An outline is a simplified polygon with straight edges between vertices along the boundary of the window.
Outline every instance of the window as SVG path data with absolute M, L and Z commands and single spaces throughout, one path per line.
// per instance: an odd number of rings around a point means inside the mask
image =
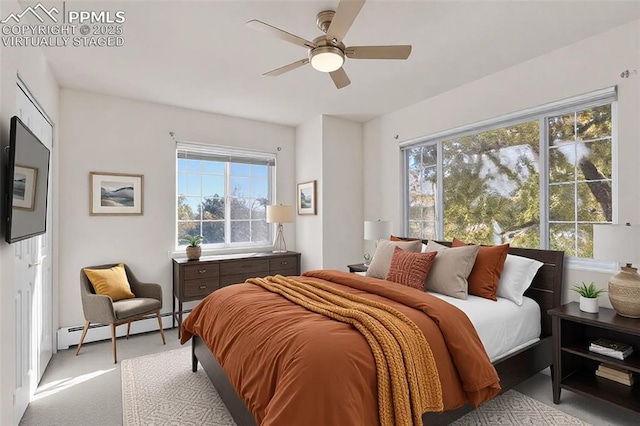
M 408 236 L 426 239 L 432 238 L 450 240 L 455 237 L 483 244 L 509 243 L 514 246 L 563 250 L 568 256 L 592 258 L 592 227 L 593 223 L 612 222 L 612 130 L 613 124 L 612 103 L 615 99 L 615 91 L 609 90 L 604 97 L 600 91 L 596 99 L 569 100 L 560 105 L 538 108 L 488 123 L 452 131 L 405 147 L 406 216 L 405 227 Z
M 563 250 L 570 255 L 589 258 L 593 256 L 593 223 L 612 222 L 612 169 L 611 104 L 599 107 L 548 118 L 549 142 L 549 222 L 550 249 Z
M 270 245 L 271 237 L 271 228 L 266 222 L 266 206 L 273 203 L 273 177 L 275 173 L 275 155 L 248 151 L 235 150 L 219 147 L 179 143 L 177 149 L 177 246 L 184 245 L 183 238 L 188 235 L 200 235 L 204 237 L 203 246 L 218 248 Z

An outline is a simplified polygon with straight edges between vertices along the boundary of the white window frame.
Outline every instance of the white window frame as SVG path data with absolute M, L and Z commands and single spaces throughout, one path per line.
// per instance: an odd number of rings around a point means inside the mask
M 618 219 L 617 128 L 618 117 L 617 104 L 617 88 L 616 86 L 549 103 L 444 131 L 427 136 L 401 142 L 399 146 L 402 152 L 403 164 L 403 227 L 405 236 L 409 231 L 409 218 L 408 170 L 407 153 L 409 149 L 420 146 L 437 145 L 438 162 L 437 166 L 436 239 L 442 239 L 444 234 L 444 190 L 442 156 L 442 145 L 444 141 L 538 120 L 540 129 L 539 152 L 546 155 L 540 155 L 539 173 L 540 177 L 540 231 L 541 249 L 549 249 L 549 230 L 548 207 L 549 176 L 548 151 L 549 146 L 547 118 L 604 105 L 611 104 L 612 129 L 611 133 L 612 155 L 612 223 L 618 223 Z M 567 265 L 573 269 L 582 269 L 591 271 L 608 272 L 618 267 L 614 263 L 566 255 Z
M 229 164 L 233 158 L 258 160 L 273 163 L 268 170 L 268 204 L 273 204 L 275 199 L 277 157 L 275 153 L 244 149 L 225 146 L 192 142 L 176 141 L 176 149 L 175 158 L 176 162 L 175 177 L 176 184 L 174 209 L 175 213 L 175 225 L 174 240 L 175 250 L 169 254 L 173 256 L 184 254 L 185 244 L 178 241 L 178 225 L 179 221 L 178 214 L 178 167 L 179 153 L 184 152 L 214 157 L 228 157 L 225 167 L 225 239 L 230 238 L 231 227 L 230 179 Z M 229 242 L 214 244 L 202 244 L 203 254 L 224 254 L 245 252 L 249 250 L 263 251 L 273 249 L 273 224 L 268 224 L 268 234 L 267 241 L 261 242 L 239 242 L 235 243 Z

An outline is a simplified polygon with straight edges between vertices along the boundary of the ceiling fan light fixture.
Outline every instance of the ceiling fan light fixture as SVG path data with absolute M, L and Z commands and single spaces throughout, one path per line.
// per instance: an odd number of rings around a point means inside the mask
M 329 73 L 337 70 L 341 68 L 344 62 L 344 54 L 339 48 L 331 46 L 322 46 L 310 50 L 309 57 L 310 62 L 313 68 L 321 72 Z

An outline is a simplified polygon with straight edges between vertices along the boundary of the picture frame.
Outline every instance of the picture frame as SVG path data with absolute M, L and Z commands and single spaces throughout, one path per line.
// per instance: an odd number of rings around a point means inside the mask
M 104 172 L 96 172 L 92 171 L 90 174 L 90 215 L 143 215 L 143 174 L 138 174 L 108 173 Z
M 297 185 L 297 211 L 299 215 L 317 215 L 317 203 L 316 180 L 307 182 L 299 183 Z
M 13 196 L 12 207 L 14 208 L 26 210 L 34 210 L 35 204 L 36 185 L 38 168 L 15 164 L 14 171 Z

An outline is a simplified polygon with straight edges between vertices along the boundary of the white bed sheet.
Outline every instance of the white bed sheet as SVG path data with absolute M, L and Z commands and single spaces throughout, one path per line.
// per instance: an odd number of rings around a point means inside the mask
M 467 300 L 462 300 L 437 293 L 429 292 L 431 294 L 457 307 L 467 315 L 474 326 L 480 338 L 491 361 L 494 362 L 512 353 L 538 341 L 541 333 L 541 315 L 539 305 L 532 299 L 525 297 L 522 305 L 518 306 L 512 301 L 502 298 L 494 301 L 476 296 L 469 295 Z
M 509 355 L 538 341 L 541 334 L 541 314 L 539 305 L 534 300 L 527 297 L 523 297 L 523 304 L 519 306 L 510 300 L 499 297 L 494 301 L 469 294 L 466 300 L 459 299 L 433 292 L 428 293 L 450 303 L 465 312 L 474 326 L 480 338 L 491 361 L 495 362 Z M 366 273 L 356 273 L 365 276 Z

